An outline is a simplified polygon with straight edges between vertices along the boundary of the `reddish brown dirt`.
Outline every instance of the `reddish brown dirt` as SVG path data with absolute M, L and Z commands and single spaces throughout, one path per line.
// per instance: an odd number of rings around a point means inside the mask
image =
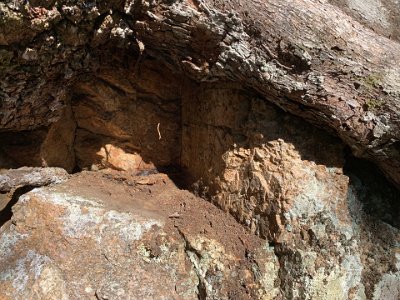
M 130 173 L 112 170 L 104 170 L 99 172 L 82 172 L 74 176 L 61 186 L 68 191 L 72 191 L 78 195 L 100 199 L 108 199 L 107 207 L 122 212 L 130 211 L 150 217 L 162 218 L 165 222 L 164 230 L 167 234 L 175 239 L 184 239 L 188 236 L 199 235 L 207 239 L 218 241 L 231 256 L 235 257 L 228 269 L 239 269 L 244 283 L 240 284 L 236 282 L 227 282 L 227 288 L 233 299 L 252 299 L 256 297 L 254 289 L 254 277 L 244 270 L 251 270 L 254 263 L 258 264 L 265 259 L 260 251 L 267 242 L 245 230 L 232 216 L 216 207 L 212 204 L 194 195 L 188 191 L 179 189 L 167 175 L 162 173 L 145 176 L 135 176 Z M 161 241 L 156 240 L 147 241 L 146 247 L 155 257 L 160 250 Z
M 77 194 L 103 199 L 109 199 L 108 206 L 118 211 L 139 211 L 143 215 L 160 217 L 166 221 L 165 230 L 181 235 L 186 233 L 203 235 L 208 238 L 219 241 L 225 247 L 226 251 L 244 259 L 262 245 L 265 241 L 248 233 L 244 227 L 237 223 L 233 217 L 206 201 L 185 190 L 179 189 L 167 175 L 162 173 L 145 176 L 136 176 L 126 172 L 111 170 L 105 170 L 100 172 L 82 172 L 74 176 L 62 186 L 66 189 L 73 191 Z

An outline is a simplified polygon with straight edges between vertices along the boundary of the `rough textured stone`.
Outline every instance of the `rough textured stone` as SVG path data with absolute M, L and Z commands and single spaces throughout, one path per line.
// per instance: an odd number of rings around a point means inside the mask
M 60 185 L 35 189 L 21 197 L 13 209 L 13 218 L 0 230 L 0 283 L 2 299 L 200 299 L 270 299 L 279 294 L 277 275 L 278 262 L 271 248 L 262 240 L 248 234 L 231 218 L 211 205 L 185 191 L 180 191 L 163 175 L 133 178 L 127 174 L 103 174 L 83 173 Z
M 25 186 L 29 186 L 36 187 L 62 182 L 68 178 L 68 174 L 64 169 L 58 168 L 40 168 L 24 167 L 19 169 L 3 170 L 0 171 L 0 192 L 8 192 L 18 187 Z
M 390 191 L 385 194 L 362 184 L 375 177 L 369 172 L 364 174 L 356 172 L 350 175 L 352 184 L 346 190 L 347 176 L 334 172 L 324 175 L 325 167 L 315 170 L 316 165 L 299 161 L 294 169 L 303 164 L 302 170 L 309 173 L 302 180 L 291 178 L 293 201 L 267 200 L 252 212 L 248 207 L 242 214 L 253 215 L 259 223 L 251 224 L 250 232 L 245 230 L 230 217 L 209 203 L 175 187 L 166 175 L 134 176 L 122 171 L 82 172 L 59 184 L 35 189 L 21 197 L 13 209 L 12 219 L 0 228 L 0 285 L 3 299 L 155 299 L 331 299 L 395 299 L 399 298 L 400 264 L 398 250 L 400 239 L 398 212 L 383 216 L 386 222 L 382 222 L 380 214 L 367 211 L 373 196 L 377 202 L 382 196 L 390 207 Z M 269 173 L 258 172 L 258 193 L 266 188 L 273 189 L 279 184 L 262 184 L 261 178 Z M 263 234 L 262 229 L 267 236 L 267 242 L 250 233 Z M 258 210 L 269 205 L 273 207 L 257 216 Z M 333 179 L 336 175 L 343 179 L 337 183 Z
M 0 227 L 12 216 L 11 209 L 21 195 L 36 187 L 44 186 L 61 182 L 67 180 L 68 176 L 67 172 L 63 169 L 55 168 L 36 168 L 25 167 L 18 169 L 4 170 L 0 170 Z
M 280 262 L 281 290 L 285 299 L 380 299 L 378 295 L 390 293 L 389 299 L 397 299 L 400 295 L 397 291 L 399 272 L 397 248 L 400 240 L 399 221 L 400 208 L 398 191 L 383 179 L 377 170 L 346 155 L 343 146 L 338 140 L 292 116 L 286 114 L 266 104 L 255 96 L 252 98 L 231 86 L 205 85 L 196 90 L 187 98 L 191 105 L 183 105 L 183 139 L 182 163 L 192 175 L 194 189 L 201 195 L 230 213 L 253 233 L 267 239 L 273 245 Z
M 364 1 L 356 0 L 330 0 L 329 2 L 337 6 L 359 21 L 380 34 L 399 41 L 400 39 L 399 23 L 400 21 L 399 17 L 400 9 L 399 2 L 396 0 L 368 0 Z
M 119 77 L 113 71 L 103 71 L 102 80 L 77 82 L 76 93 L 71 98 L 71 116 L 65 115 L 66 124 L 77 124 L 69 127 L 75 137 L 72 145 L 60 147 L 63 143 L 40 145 L 36 149 L 72 149 L 79 168 L 112 169 L 115 182 L 111 184 L 98 173 L 82 173 L 61 186 L 43 189 L 46 200 L 61 192 L 65 211 L 76 204 L 74 199 L 102 199 L 108 204 L 101 208 L 100 219 L 105 220 L 110 210 L 131 214 L 133 208 L 132 222 L 148 217 L 160 223 L 162 235 L 172 236 L 172 244 L 185 249 L 181 265 L 192 266 L 184 271 L 190 277 L 173 277 L 168 273 L 163 280 L 175 283 L 156 290 L 152 275 L 179 268 L 174 259 L 139 272 L 135 282 L 151 286 L 151 294 L 136 294 L 127 282 L 122 289 L 109 287 L 105 282 L 124 282 L 131 274 L 129 270 L 142 270 L 144 266 L 137 256 L 129 256 L 130 262 L 116 260 L 116 264 L 128 265 L 111 271 L 114 277 L 93 274 L 79 266 L 87 264 L 83 258 L 68 268 L 71 277 L 95 278 L 99 297 L 123 297 L 117 293 L 128 293 L 129 297 L 171 297 L 175 292 L 183 298 L 197 297 L 211 299 L 237 298 L 266 299 L 323 299 L 333 295 L 338 299 L 377 299 L 390 293 L 396 300 L 399 275 L 397 247 L 399 240 L 399 192 L 385 181 L 377 170 L 359 163 L 346 153 L 344 145 L 336 138 L 265 102 L 259 96 L 232 82 L 195 84 L 189 81 L 180 95 L 174 94 L 178 79 L 170 76 L 168 85 L 159 78 L 158 88 L 150 85 L 156 77 L 149 67 L 151 75 L 139 84 L 137 78 Z M 158 172 L 155 168 L 172 165 L 177 161 L 184 170 L 184 180 L 197 193 L 230 214 L 249 231 L 241 234 L 233 230 L 229 240 L 224 239 L 231 227 L 240 228 L 232 219 L 225 226 L 226 215 L 215 212 L 212 218 L 198 220 L 210 214 L 211 205 L 197 200 L 182 227 L 181 206 L 187 205 L 190 193 L 176 191 L 170 183 L 155 195 L 162 181 L 147 176 L 130 181 L 130 174 Z M 70 256 L 75 258 L 77 249 L 95 261 L 90 269 L 105 265 L 107 258 L 98 261 L 91 257 L 103 249 L 96 242 L 100 233 L 90 226 L 126 227 L 130 224 L 104 223 L 88 212 L 89 216 L 77 215 L 68 227 L 71 232 L 80 231 L 82 226 L 87 227 L 90 246 L 84 241 L 74 241 Z M 39 298 L 54 285 L 58 285 L 56 296 L 75 298 L 83 297 L 83 286 L 77 295 L 68 295 L 72 279 L 66 279 L 61 260 L 42 274 L 56 283 L 37 283 L 29 274 L 25 291 L 19 293 L 6 286 L 9 294 L 24 298 L 36 297 L 29 290 L 39 291 Z M 154 91 L 161 105 L 171 103 L 173 108 L 168 115 L 170 121 L 178 130 L 165 131 L 163 121 L 159 138 L 156 123 L 129 109 L 129 104 L 147 107 L 147 91 Z M 44 259 L 37 247 L 64 249 L 55 241 L 43 244 L 42 237 L 52 241 L 49 233 L 39 232 L 26 247 L 35 252 L 15 252 L 15 263 L 21 258 L 25 266 Z M 152 251 L 160 252 L 149 242 L 157 239 L 159 233 L 151 231 L 145 241 L 145 249 L 135 243 L 133 255 L 143 252 L 147 261 L 154 259 Z M 14 240 L 26 232 L 12 231 L 14 220 L 1 227 L 7 239 Z M 151 120 L 163 118 L 166 109 L 156 110 L 154 104 L 139 112 L 148 114 Z M 54 217 L 53 201 L 43 200 L 41 216 Z M 54 225 L 53 220 L 40 218 L 35 214 L 36 226 L 50 222 L 46 229 Z M 231 256 L 240 257 L 239 270 L 232 272 Z M 90 211 L 93 205 L 79 202 L 77 211 Z M 20 207 L 20 221 L 28 214 L 22 202 L 14 208 Z M 247 239 L 261 243 L 246 252 Z M 123 240 L 112 240 L 117 250 L 126 247 Z M 13 194 L 15 202 L 27 189 Z M 148 126 L 153 128 L 151 133 L 140 135 Z M 241 246 L 241 253 L 227 251 Z M 181 280 L 195 284 L 181 287 Z M 237 291 L 237 278 L 244 278 Z M 130 70 L 116 65 L 120 72 Z M 156 146 L 141 149 L 140 144 Z M 126 190 L 118 191 L 121 181 Z M 166 200 L 172 192 L 172 204 Z M 257 266 L 248 263 L 258 259 Z M 178 229 L 171 230 L 170 225 L 175 225 Z M 213 229 L 217 236 L 209 235 Z M 45 286 L 42 291 L 35 286 Z M 133 116 L 139 119 L 128 120 Z
M 30 131 L 0 133 L 0 138 L 1 142 L 0 149 L 0 169 L 16 168 L 25 166 L 42 167 L 58 167 L 63 168 L 69 172 L 73 171 L 75 167 L 75 155 L 73 147 L 75 139 L 76 124 L 72 116 L 70 108 L 68 106 L 62 114 L 61 118 L 48 127 Z
M 370 1 L 331 1 L 367 24 L 368 28 L 326 1 L 297 0 L 293 1 L 247 1 L 245 6 L 240 0 L 224 1 L 122 1 L 116 0 L 98 3 L 94 1 L 36 1 L 8 0 L 1 3 L 0 30 L 0 60 L 1 76 L 0 131 L 40 130 L 39 135 L 62 115 L 77 82 L 94 82 L 102 66 L 113 67 L 121 62 L 131 67 L 130 72 L 140 75 L 141 65 L 147 58 L 159 63 L 159 73 L 170 78 L 165 68 L 175 71 L 180 76 L 197 82 L 234 81 L 250 91 L 256 91 L 261 98 L 334 133 L 348 145 L 356 156 L 374 161 L 395 184 L 400 184 L 399 119 L 399 43 L 377 33 L 384 30 L 397 36 L 398 12 L 395 0 Z M 165 129 L 169 132 L 177 124 L 169 117 Z M 115 111 L 104 118 L 118 117 Z M 37 158 L 35 166 L 46 163 Z M 156 122 L 151 115 L 146 122 Z M 159 122 L 149 127 L 152 132 Z M 56 158 L 51 156 L 47 159 L 51 162 Z M 173 85 L 178 92 L 180 85 Z M 376 34 L 370 28 L 377 28 Z M 38 147 L 42 143 L 32 143 Z
M 0 299 L 383 299 L 400 299 L 400 202 L 398 190 L 389 184 L 378 170 L 350 155 L 346 143 L 355 155 L 374 160 L 393 182 L 399 182 L 399 52 L 395 1 L 308 1 L 226 1 L 71 1 L 13 0 L 0 2 L 0 169 L 24 166 L 62 167 L 69 172 L 106 169 L 69 176 L 61 169 L 24 169 L 0 172 Z M 164 171 L 181 186 L 189 187 L 202 198 L 209 200 L 228 214 L 186 191 L 180 190 L 160 171 Z M 341 12 L 339 7 L 358 21 Z M 323 130 L 336 134 L 342 141 Z
M 181 108 L 179 78 L 173 73 L 167 69 L 159 71 L 160 64 L 155 64 L 151 61 L 145 61 L 139 74 L 135 74 L 134 69 L 115 65 L 113 69 L 105 68 L 98 71 L 97 78 L 79 83 L 73 88 L 74 94 L 71 101 L 73 115 L 78 128 L 76 132 L 75 155 L 77 162 L 77 168 L 82 169 L 94 167 L 101 168 L 105 167 L 133 171 L 179 164 L 180 153 L 179 148 L 181 127 L 180 112 Z

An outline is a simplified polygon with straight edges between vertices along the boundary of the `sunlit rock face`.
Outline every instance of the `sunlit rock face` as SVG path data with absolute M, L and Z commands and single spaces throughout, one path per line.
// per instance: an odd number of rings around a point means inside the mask
M 331 3 L 344 11 L 363 24 L 367 26 L 372 30 L 380 34 L 396 40 L 400 40 L 399 19 L 400 8 L 398 0 L 327 0 Z
M 164 175 L 153 175 L 145 177 L 136 177 L 124 172 L 109 172 L 99 173 L 83 172 L 60 184 L 35 189 L 21 197 L 14 207 L 12 220 L 0 229 L 0 283 L 2 299 L 183 299 L 227 299 L 234 297 L 241 299 L 270 299 L 279 295 L 278 262 L 271 247 L 262 239 L 249 234 L 230 217 L 209 203 L 195 197 L 187 191 L 181 191 Z M 225 232 L 225 226 L 229 226 L 229 232 Z
M 196 231 L 202 234 L 191 237 L 193 227 L 183 233 L 183 240 L 165 240 L 167 219 L 178 227 L 189 193 L 177 190 L 167 177 L 157 181 L 150 174 L 179 167 L 183 180 L 176 183 L 189 189 L 233 216 L 237 225 L 262 244 L 253 249 L 266 264 L 248 267 L 247 262 L 237 264 L 245 278 L 251 278 L 256 271 L 258 283 L 247 283 L 252 299 L 321 299 L 333 296 L 337 299 L 380 299 L 384 294 L 397 300 L 400 277 L 398 247 L 400 242 L 398 193 L 377 169 L 352 157 L 338 139 L 271 105 L 239 86 L 228 82 L 213 84 L 188 84 L 177 96 L 171 90 L 170 101 L 166 100 L 167 92 L 157 94 L 160 110 L 152 103 L 137 96 L 137 86 L 129 88 L 121 78 L 114 77 L 106 84 L 102 81 L 81 81 L 71 98 L 70 115 L 65 117 L 66 124 L 73 124 L 73 143 L 65 148 L 72 149 L 75 164 L 73 169 L 99 171 L 75 175 L 68 184 L 33 191 L 20 199 L 14 210 L 13 222 L 3 226 L 4 244 L 16 243 L 26 236 L 28 228 L 59 226 L 65 228 L 35 235 L 21 242 L 21 247 L 34 252 L 16 252 L 14 265 L 8 263 L 4 274 L 15 269 L 20 258 L 27 280 L 23 288 L 16 288 L 11 284 L 18 279 L 4 275 L 4 286 L 10 295 L 22 295 L 29 298 L 31 287 L 46 285 L 47 276 L 53 276 L 50 286 L 57 286 L 58 297 L 71 297 L 68 287 L 74 286 L 75 298 L 94 294 L 135 297 L 169 295 L 186 298 L 205 295 L 206 299 L 225 299 L 235 275 L 226 269 L 233 256 L 227 252 L 227 240 L 221 238 L 232 225 L 215 228 L 214 219 Z M 128 258 L 115 258 L 114 264 L 128 266 L 119 268 L 108 267 L 110 258 L 90 258 L 90 263 L 83 260 L 103 250 L 101 241 L 109 241 L 108 251 L 122 251 Z M 166 260 L 155 259 L 148 247 L 140 246 L 160 236 L 167 246 L 160 248 Z M 135 282 L 150 286 L 150 295 L 132 288 L 128 282 L 131 271 L 143 269 Z M 172 284 L 157 290 L 151 275 L 153 271 Z M 60 234 L 83 253 L 81 261 L 59 238 Z M 137 241 L 123 239 L 119 231 L 132 235 L 144 229 Z M 194 225 L 194 215 L 207 216 L 210 212 L 196 209 L 187 219 Z M 76 273 L 88 279 L 83 287 L 74 285 Z M 9 188 L 3 202 L 17 200 L 13 189 Z M 36 276 L 29 267 L 37 264 L 43 275 Z M 65 263 L 52 252 L 63 248 Z M 54 242 L 42 247 L 41 236 L 46 236 Z M 47 149 L 64 149 L 48 142 L 52 140 L 46 137 Z M 233 248 L 244 244 L 241 240 L 233 237 Z M 123 176 L 142 175 L 132 183 Z M 109 283 L 116 280 L 124 285 L 114 289 Z M 184 256 L 175 247 L 188 247 Z M 143 261 L 157 263 L 149 269 L 144 265 Z M 220 237 L 208 236 L 211 227 Z M 166 199 L 178 199 L 180 203 L 168 204 Z M 88 272 L 80 266 L 89 264 L 94 264 Z M 253 256 L 244 250 L 245 259 L 251 260 Z M 99 275 L 108 268 L 113 275 Z M 106 183 L 115 175 L 117 184 Z M 224 222 L 223 212 L 214 217 Z M 36 220 L 34 225 L 25 225 L 31 218 Z M 179 275 L 167 274 L 166 270 L 175 270 Z M 219 275 L 210 278 L 210 268 Z M 106 205 L 97 203 L 99 196 Z M 57 240 L 51 235 L 55 232 L 59 235 Z M 189 265 L 181 275 L 183 265 Z M 30 218 L 22 217 L 33 211 Z M 125 187 L 121 193 L 119 183 Z M 186 282 L 182 288 L 178 282 Z M 18 185 L 29 185 L 28 181 Z
M 0 267 L 0 299 L 338 299 L 400 299 L 400 201 L 399 192 L 390 185 L 379 171 L 365 162 L 354 159 L 338 139 L 277 107 L 270 105 L 265 98 L 242 84 L 212 78 L 209 83 L 189 79 L 166 61 L 161 61 L 143 52 L 143 46 L 118 12 L 109 15 L 108 1 L 98 12 L 92 7 L 61 6 L 68 20 L 60 21 L 57 9 L 51 10 L 52 1 L 29 1 L 44 8 L 31 12 L 32 18 L 21 23 L 19 13 L 13 7 L 23 1 L 5 1 L 0 7 L 9 26 L 0 30 L 0 46 L 12 45 L 41 33 L 52 24 L 57 24 L 56 30 L 33 41 L 30 47 L 13 51 L 6 47 L 0 49 L 1 86 L 7 96 L 0 103 Z M 393 26 L 395 10 L 383 1 L 331 1 L 383 34 L 398 38 L 398 26 Z M 196 71 L 196 57 L 187 57 L 183 65 Z M 87 22 L 80 33 L 69 23 Z M 201 198 L 176 188 L 175 184 L 186 188 Z M 18 29 L 21 35 L 13 35 L 12 26 Z M 11 170 L 25 166 L 44 167 Z
M 397 299 L 399 295 L 398 285 L 400 280 L 398 247 L 400 239 L 399 222 L 400 205 L 398 191 L 388 183 L 379 171 L 367 163 L 351 157 L 338 140 L 296 118 L 266 104 L 261 100 L 229 85 L 225 87 L 211 85 L 201 87 L 189 97 L 191 105 L 183 105 L 182 164 L 193 176 L 193 185 L 198 193 L 231 214 L 251 232 L 264 238 L 271 243 L 280 262 L 279 274 L 281 281 L 281 289 L 285 299 L 379 299 L 380 295 L 390 295 L 388 299 Z

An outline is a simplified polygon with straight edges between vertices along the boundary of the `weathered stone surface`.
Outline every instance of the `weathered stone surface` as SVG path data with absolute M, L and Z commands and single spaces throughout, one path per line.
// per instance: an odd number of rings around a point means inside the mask
M 157 70 L 161 66 L 150 61 L 145 61 L 141 67 L 140 74 L 135 74 L 134 68 L 127 68 L 118 64 L 114 65 L 114 69 L 107 67 L 98 70 L 96 79 L 81 82 L 75 85 L 71 102 L 74 119 L 78 127 L 74 144 L 75 155 L 78 169 L 103 168 L 111 168 L 129 171 L 135 171 L 179 164 L 181 137 L 181 107 L 179 81 L 176 75 L 167 69 Z
M 75 160 L 74 146 L 76 126 L 70 107 L 67 107 L 62 114 L 61 118 L 48 127 L 30 131 L 0 133 L 0 169 L 16 168 L 25 166 L 40 167 L 58 167 L 63 168 L 69 172 L 73 171 L 76 165 Z
M 374 31 L 382 35 L 398 41 L 400 40 L 400 28 L 399 30 L 400 21 L 399 17 L 400 11 L 399 1 L 395 0 L 327 0 L 331 3 L 337 6 L 356 19 L 367 26 Z
M 240 253 L 234 252 L 235 260 L 240 257 L 238 276 L 246 279 L 243 289 L 232 292 L 239 299 L 245 294 L 252 298 L 303 299 L 328 298 L 332 295 L 338 299 L 375 299 L 390 294 L 396 300 L 399 275 L 397 247 L 399 240 L 400 213 L 398 192 L 385 181 L 380 180 L 376 170 L 352 163 L 354 159 L 345 155 L 344 145 L 337 139 L 297 118 L 267 104 L 255 93 L 251 93 L 231 82 L 212 84 L 189 84 L 183 92 L 179 113 L 175 109 L 171 115 L 181 132 L 171 131 L 167 135 L 161 126 L 161 141 L 156 130 L 143 136 L 149 141 L 161 142 L 157 151 L 145 150 L 129 153 L 127 145 L 137 143 L 135 132 L 140 136 L 140 128 L 148 126 L 146 121 L 125 123 L 136 111 L 122 108 L 125 104 L 144 104 L 140 98 L 126 95 L 136 93 L 137 87 L 128 89 L 137 79 L 123 80 L 110 75 L 106 79 L 113 83 L 106 94 L 103 90 L 110 84 L 95 82 L 89 87 L 86 82 L 80 83 L 81 89 L 72 99 L 73 124 L 78 124 L 73 145 L 74 153 L 83 168 L 127 170 L 131 173 L 113 172 L 107 177 L 122 183 L 126 190 L 120 191 L 120 184 L 110 183 L 98 173 L 82 173 L 60 186 L 42 190 L 49 199 L 63 190 L 67 207 L 75 205 L 74 199 L 102 199 L 107 205 L 101 208 L 100 219 L 107 219 L 109 210 L 130 214 L 133 209 L 132 222 L 142 217 L 161 222 L 160 228 L 143 236 L 147 249 L 154 249 L 149 240 L 157 240 L 158 234 L 172 236 L 170 243 L 186 249 L 183 264 L 191 265 L 188 272 L 198 279 L 192 288 L 176 287 L 178 295 L 207 297 L 211 299 L 224 299 L 236 285 L 237 278 L 221 271 L 228 269 L 225 260 L 230 261 L 233 254 L 225 250 L 241 247 Z M 248 254 L 246 243 L 239 238 L 240 232 L 233 230 L 228 240 L 224 238 L 231 227 L 238 228 L 233 220 L 230 226 L 222 225 L 228 216 L 215 212 L 212 218 L 200 219 L 210 214 L 210 206 L 198 199 L 185 219 L 181 213 L 181 205 L 186 206 L 192 196 L 176 191 L 165 176 L 161 181 L 151 176 L 130 180 L 130 175 L 140 171 L 139 165 L 149 172 L 156 172 L 155 167 L 161 166 L 162 157 L 175 158 L 166 162 L 179 161 L 195 191 L 235 217 L 249 231 L 242 238 L 258 241 L 259 245 Z M 143 271 L 137 280 L 151 286 L 154 293 L 150 297 L 175 294 L 173 285 L 157 290 L 150 274 L 178 268 L 177 263 L 167 262 Z M 101 252 L 101 246 L 92 241 L 90 245 L 76 240 L 73 258 L 77 249 L 83 249 L 84 257 L 92 257 L 91 250 Z M 83 259 L 67 268 L 73 277 L 88 271 L 79 267 L 85 264 Z M 30 240 L 27 248 L 34 249 L 51 233 L 40 233 Z M 44 212 L 39 214 L 54 217 L 54 203 L 42 199 Z M 128 270 L 121 267 L 112 271 L 121 283 L 130 275 Z M 114 263 L 128 265 L 129 270 L 145 267 L 133 257 L 129 263 L 118 260 Z M 102 296 L 120 297 L 109 286 L 97 288 Z M 87 276 L 101 283 L 113 280 L 89 272 Z M 167 277 L 162 279 L 171 282 L 196 280 L 185 277 Z M 27 252 L 15 252 L 15 259 L 31 259 Z M 145 297 L 131 291 L 127 284 L 122 290 L 133 297 Z M 255 257 L 264 262 L 256 267 L 247 263 Z M 97 241 L 99 231 L 92 230 L 88 238 Z M 110 113 L 112 117 L 105 124 L 101 112 Z M 163 116 L 152 109 L 147 109 L 153 118 Z M 158 194 L 159 184 L 164 180 L 169 183 Z M 6 233 L 16 226 L 8 223 L 3 228 Z M 140 153 L 144 153 L 149 159 L 142 165 Z M 96 226 L 120 226 L 99 221 Z M 211 273 L 206 265 L 211 261 L 216 266 Z M 84 203 L 78 203 L 81 211 L 91 210 L 87 208 Z M 40 219 L 35 214 L 38 224 L 54 221 Z M 59 284 L 70 286 L 69 280 L 62 279 Z M 103 266 L 107 258 L 92 264 Z M 81 223 L 72 223 L 69 228 L 74 230 Z M 268 251 L 262 249 L 262 243 L 269 243 Z M 114 94 L 121 88 L 130 93 Z M 134 254 L 141 251 L 134 242 Z M 370 178 L 358 173 L 365 169 Z M 152 87 L 159 95 L 163 99 L 163 93 Z M 63 270 L 59 259 L 56 267 Z M 121 240 L 113 241 L 118 244 L 126 242 Z M 27 213 L 21 208 L 21 217 Z M 174 224 L 178 229 L 167 227 Z M 23 297 L 34 297 L 25 293 Z M 97 102 L 103 109 L 96 108 Z M 177 83 L 171 79 L 171 86 Z M 213 229 L 216 235 L 209 235 Z
M 279 294 L 278 262 L 272 250 L 260 239 L 249 235 L 232 219 L 216 208 L 186 192 L 180 191 L 163 175 L 133 178 L 128 175 L 83 173 L 60 185 L 35 189 L 22 197 L 13 209 L 14 214 L 12 220 L 0 229 L 0 287 L 2 299 L 232 299 L 271 299 Z
M 8 192 L 15 188 L 23 186 L 27 186 L 38 187 L 55 183 L 59 183 L 66 180 L 68 176 L 67 172 L 63 169 L 59 168 L 41 168 L 23 167 L 23 168 L 7 170 L 0 170 L 0 192 Z
M 256 219 L 263 223 L 258 228 L 277 232 L 267 242 L 246 231 L 230 217 L 215 207 L 185 191 L 178 190 L 166 175 L 134 176 L 121 171 L 85 172 L 72 176 L 68 181 L 55 185 L 35 189 L 21 197 L 13 209 L 13 218 L 0 229 L 0 285 L 3 299 L 242 299 L 383 299 L 399 299 L 400 270 L 398 214 L 394 213 L 385 220 L 393 225 L 379 221 L 379 214 L 367 212 L 368 197 L 391 196 L 363 186 L 364 177 L 358 173 L 350 175 L 353 185 L 343 191 L 346 176 L 338 174 L 344 181 L 336 183 L 324 174 L 323 168 L 314 174 L 312 164 L 303 162 L 303 172 L 310 172 L 304 179 L 307 183 L 298 178 L 289 185 L 300 184 L 293 192 L 297 195 L 293 203 L 276 200 L 276 204 L 267 201 L 263 205 L 280 206 L 266 211 Z M 262 188 L 274 189 L 274 185 L 256 182 Z
M 299 0 L 295 1 L 247 1 L 245 6 L 240 0 L 224 1 L 111 1 L 98 3 L 94 1 L 36 1 L 8 0 L 1 3 L 0 30 L 0 58 L 1 78 L 0 127 L 2 131 L 40 130 L 57 121 L 63 113 L 76 82 L 96 80 L 99 69 L 105 65 L 111 68 L 122 61 L 131 67 L 130 71 L 140 76 L 141 64 L 147 58 L 160 63 L 159 69 L 163 77 L 165 67 L 185 78 L 197 82 L 234 81 L 249 91 L 257 91 L 260 97 L 336 134 L 350 147 L 355 155 L 374 161 L 398 185 L 400 181 L 399 122 L 399 43 L 375 33 L 326 1 Z M 368 1 L 364 7 L 360 1 L 347 1 L 332 1 L 355 16 L 378 31 L 394 31 L 398 26 L 396 1 Z M 159 122 L 149 127 L 152 133 Z M 179 91 L 179 85 L 173 84 L 174 90 Z M 392 14 L 383 17 L 389 8 Z M 157 122 L 150 116 L 146 121 Z M 383 27 L 374 26 L 378 21 Z M 120 92 L 126 92 L 122 84 Z
M 45 186 L 58 183 L 67 180 L 68 176 L 67 172 L 63 169 L 55 168 L 39 168 L 23 167 L 23 168 L 7 170 L 0 170 L 0 227 L 12 217 L 11 208 L 21 195 L 29 191 L 35 187 Z
M 49 128 L 45 138 L 42 143 L 39 153 L 42 167 L 58 167 L 63 168 L 70 173 L 73 171 L 76 165 L 76 158 L 73 147 L 76 136 L 76 127 L 77 125 L 73 117 L 72 112 L 69 108 L 66 108 L 62 117 L 56 122 L 52 124 Z M 21 153 L 17 154 L 21 156 Z
M 400 299 L 400 201 L 398 191 L 385 181 L 382 174 L 347 154 L 346 143 L 357 156 L 374 160 L 393 181 L 399 183 L 399 54 L 397 20 L 387 11 L 394 1 L 307 1 L 225 1 L 12 1 L 0 2 L 0 168 L 27 166 L 57 166 L 69 171 L 109 169 L 98 173 L 84 172 L 59 185 L 36 189 L 21 197 L 35 186 L 53 184 L 68 178 L 66 172 L 56 169 L 34 169 L 12 170 L 0 175 L 0 229 L 0 298 L 13 299 L 155 299 L 383 299 Z M 151 174 L 165 168 L 174 179 L 176 166 L 184 168 L 183 176 L 195 192 L 232 215 L 243 227 L 218 209 L 185 191 L 179 191 L 164 174 L 136 177 L 131 174 Z M 337 135 L 344 143 L 290 114 L 286 110 Z M 365 27 L 327 2 L 335 4 L 371 29 Z M 12 217 L 10 207 L 19 199 Z M 393 41 L 372 31 L 386 35 L 393 35 Z M 274 103 L 285 111 L 269 105 L 266 101 Z
M 392 293 L 388 299 L 397 299 L 400 295 L 396 289 L 400 281 L 398 247 L 400 239 L 400 208 L 398 191 L 385 181 L 377 170 L 354 161 L 354 157 L 345 157 L 343 145 L 336 139 L 290 115 L 286 115 L 254 96 L 253 98 L 229 86 L 206 85 L 196 90 L 187 98 L 191 105 L 183 106 L 183 149 L 182 163 L 192 174 L 195 190 L 232 215 L 253 233 L 267 239 L 273 245 L 280 262 L 281 289 L 284 299 L 379 299 L 378 295 Z

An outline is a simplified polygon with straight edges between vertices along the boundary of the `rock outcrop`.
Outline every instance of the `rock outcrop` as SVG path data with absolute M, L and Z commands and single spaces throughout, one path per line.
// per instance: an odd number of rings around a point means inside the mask
M 368 1 L 367 5 L 376 9 L 360 10 L 360 1 L 346 1 L 346 6 L 339 1 L 330 1 L 364 22 L 365 27 L 328 1 L 286 0 L 247 1 L 245 6 L 239 1 L 172 1 L 168 0 L 150 1 L 110 1 L 99 3 L 95 1 L 36 1 L 9 0 L 1 2 L 0 31 L 1 84 L 0 121 L 1 132 L 33 130 L 38 137 L 31 140 L 32 146 L 39 146 L 38 140 L 46 138 L 46 127 L 54 123 L 63 115 L 77 82 L 98 80 L 97 75 L 104 66 L 112 68 L 122 63 L 139 78 L 146 58 L 158 64 L 158 70 L 168 69 L 175 74 L 181 84 L 186 80 L 196 82 L 235 82 L 249 92 L 256 92 L 259 97 L 335 134 L 359 157 L 374 161 L 395 184 L 400 184 L 399 119 L 399 59 L 400 48 L 397 40 L 374 33 L 371 29 L 378 20 L 384 26 L 376 29 L 397 37 L 398 20 L 386 11 L 390 10 L 396 15 L 395 1 Z M 54 151 L 42 149 L 47 165 L 68 167 L 75 162 L 67 156 L 72 135 L 60 134 L 62 138 L 55 138 L 63 152 L 53 157 Z M 128 93 L 122 81 L 117 82 L 116 91 Z M 168 76 L 168 72 L 159 71 L 164 76 Z
M 399 66 L 398 22 L 392 0 L 368 0 L 369 12 L 356 0 L 245 1 L 153 1 L 86 1 L 8 0 L 0 4 L 0 299 L 379 299 L 400 300 L 400 237 Z
M 18 169 L 4 170 L 0 170 L 0 227 L 12 216 L 11 208 L 18 200 L 20 196 L 36 187 L 39 187 L 61 182 L 67 180 L 68 176 L 67 172 L 63 169 L 59 168 L 36 168 L 25 167 Z
M 0 283 L 1 299 L 218 299 L 271 299 L 279 294 L 278 273 L 279 265 L 271 247 L 262 239 L 246 234 L 245 230 L 230 217 L 210 204 L 188 193 L 175 188 L 173 183 L 164 175 L 134 178 L 126 174 L 104 174 L 82 173 L 61 184 L 35 189 L 21 197 L 13 209 L 13 218 L 0 230 Z
M 271 224 L 258 226 L 276 234 L 266 240 L 249 233 L 231 217 L 204 200 L 178 188 L 164 173 L 145 176 L 133 176 L 129 173 L 118 171 L 82 172 L 61 183 L 35 189 L 21 196 L 13 209 L 13 216 L 0 230 L 0 287 L 2 299 L 314 299 L 397 299 L 400 295 L 400 257 L 398 251 L 400 234 L 397 211 L 388 220 L 392 225 L 379 220 L 379 214 L 369 212 L 366 208 L 369 204 L 365 198 L 374 197 L 385 203 L 376 190 L 368 190 L 359 179 L 347 192 L 338 182 L 327 187 L 330 178 L 324 178 L 321 172 L 307 184 L 307 192 L 297 197 L 292 207 L 278 215 L 271 209 L 258 219 Z M 253 178 L 250 188 L 257 184 L 259 192 L 265 187 Z M 331 198 L 321 195 L 329 188 Z M 279 206 L 271 201 L 265 205 Z

